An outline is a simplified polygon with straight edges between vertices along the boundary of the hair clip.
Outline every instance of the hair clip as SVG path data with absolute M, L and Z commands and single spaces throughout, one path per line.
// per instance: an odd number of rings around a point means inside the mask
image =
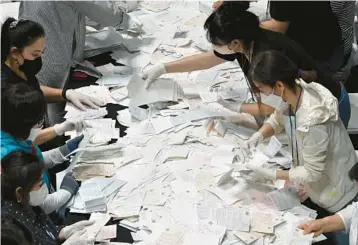
M 11 29 L 16 28 L 16 27 L 19 22 L 19 20 L 14 20 L 16 21 L 11 22 L 9 26 L 10 28 Z

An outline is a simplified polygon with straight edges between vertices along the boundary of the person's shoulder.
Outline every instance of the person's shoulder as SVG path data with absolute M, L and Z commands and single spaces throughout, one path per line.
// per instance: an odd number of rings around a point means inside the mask
M 32 236 L 30 231 L 16 219 L 10 215 L 6 214 L 6 212 L 3 216 L 3 209 L 2 207 L 1 224 L 1 243 L 3 244 L 20 245 L 27 245 L 32 243 Z

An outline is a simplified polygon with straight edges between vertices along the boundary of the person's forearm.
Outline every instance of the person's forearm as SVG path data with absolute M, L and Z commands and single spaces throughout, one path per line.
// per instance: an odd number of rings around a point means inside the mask
M 274 129 L 273 128 L 270 124 L 264 123 L 262 127 L 259 130 L 263 136 L 264 137 L 269 137 L 274 135 L 275 133 Z
M 193 71 L 200 70 L 209 69 L 226 61 L 216 56 L 213 52 L 213 51 L 203 53 L 186 57 L 179 60 L 167 63 L 164 64 L 167 73 L 191 72 Z
M 338 214 L 334 214 L 336 215 L 329 216 L 322 219 L 323 223 L 323 233 L 335 232 L 336 231 L 341 231 L 345 230 L 344 222 Z
M 44 203 L 39 206 L 44 210 L 44 212 L 47 214 L 51 213 L 62 207 L 71 197 L 71 193 L 66 190 L 65 190 L 62 189 L 58 191 L 47 195 L 45 200 Z
M 276 179 L 287 180 L 285 181 L 290 181 L 289 176 L 289 171 L 282 171 L 280 170 L 276 172 Z
M 51 127 L 49 128 L 43 129 L 37 137 L 35 141 L 36 144 L 39 145 L 40 145 L 51 140 L 57 136 L 57 135 L 53 127 Z
M 53 88 L 46 86 L 40 86 L 41 89 L 44 94 L 45 98 L 47 102 L 59 102 L 64 100 L 64 98 L 62 96 L 62 89 Z
M 242 104 L 240 108 L 240 113 L 247 113 L 252 115 L 261 116 L 267 116 L 273 113 L 274 112 L 274 108 L 271 107 L 264 104 L 252 103 L 244 103 L 246 104 Z
M 285 34 L 289 26 L 289 22 L 283 22 L 277 21 L 273 19 L 269 19 L 271 20 L 264 21 L 260 23 L 260 26 L 261 28 L 273 31 L 278 32 Z

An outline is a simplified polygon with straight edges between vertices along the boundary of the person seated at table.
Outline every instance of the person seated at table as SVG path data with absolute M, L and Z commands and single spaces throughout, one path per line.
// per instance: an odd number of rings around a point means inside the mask
M 267 96 L 265 100 L 276 109 L 275 111 L 259 130 L 252 135 L 245 143 L 242 152 L 247 157 L 251 150 L 263 141 L 265 137 L 269 137 L 284 130 L 289 138 L 290 142 L 289 147 L 293 160 L 293 165 L 290 170 L 279 170 L 248 165 L 247 167 L 253 171 L 253 176 L 274 180 L 280 179 L 290 181 L 297 187 L 301 186 L 301 195 L 303 188 L 309 198 L 303 204 L 317 210 L 319 218 L 340 210 L 350 203 L 357 197 L 358 191 L 353 182 L 347 178 L 349 171 L 358 160 L 348 134 L 338 114 L 338 101 L 324 86 L 314 82 L 308 83 L 299 77 L 297 66 L 289 59 L 278 51 L 266 51 L 257 55 L 252 63 L 249 73 L 252 79 L 252 83 L 259 91 Z
M 84 54 L 86 30 L 86 17 L 104 27 L 112 26 L 118 28 L 128 29 L 132 23 L 130 18 L 126 13 L 136 8 L 139 1 L 21 1 L 19 9 L 19 18 L 34 21 L 40 24 L 45 29 L 47 46 L 42 56 L 43 61 L 43 65 L 37 76 L 41 85 L 46 85 L 59 91 L 63 91 L 70 79 L 70 73 L 73 68 L 78 67 L 86 71 L 91 71 L 95 70 L 94 66 L 89 63 L 84 61 Z M 61 100 L 57 100 L 56 103 L 48 104 L 48 113 L 50 126 L 63 121 L 65 103 Z M 71 96 L 79 99 L 78 94 L 73 94 L 74 90 L 68 90 L 72 92 L 63 93 L 64 97 L 71 101 Z M 102 103 L 97 100 L 90 99 L 89 103 L 92 105 L 101 105 Z M 83 109 L 82 101 L 80 99 L 76 105 Z
M 43 177 L 45 166 L 43 162 L 35 155 L 21 151 L 14 151 L 1 160 L 1 240 L 2 244 L 19 244 L 23 245 L 28 244 L 38 245 L 36 244 L 57 245 L 59 240 L 64 245 L 79 245 L 94 244 L 93 239 L 89 239 L 84 235 L 86 228 L 94 223 L 94 221 L 81 221 L 69 226 L 61 227 L 54 225 L 48 215 L 39 207 L 45 200 L 48 194 L 46 185 L 43 181 Z
M 303 229 L 305 234 L 314 233 L 314 237 L 321 235 L 322 233 L 326 233 L 340 231 L 345 231 L 349 233 L 349 245 L 358 245 L 358 199 L 354 202 L 334 215 L 326 217 L 322 219 L 315 220 L 307 222 L 299 226 L 300 229 Z M 358 189 L 358 163 L 356 163 L 349 172 L 349 178 L 356 183 Z
M 292 60 L 298 67 L 300 74 L 307 81 L 316 81 L 329 89 L 332 93 L 340 101 L 340 116 L 347 127 L 350 116 L 350 106 L 348 94 L 342 84 L 337 84 L 331 81 L 331 74 L 319 66 L 305 51 L 300 45 L 293 41 L 288 37 L 281 33 L 271 31 L 260 28 L 260 23 L 258 17 L 247 10 L 249 7 L 249 2 L 243 1 L 229 1 L 224 3 L 208 17 L 204 25 L 207 32 L 208 40 L 214 45 L 214 50 L 204 53 L 183 58 L 179 60 L 163 64 L 159 64 L 143 72 L 143 77 L 146 81 L 147 87 L 159 77 L 165 73 L 186 72 L 211 68 L 224 62 L 237 60 L 247 78 L 250 64 L 254 57 L 260 52 L 270 50 L 276 50 L 282 52 Z M 262 103 L 223 103 L 219 101 L 226 108 L 241 113 L 248 113 L 257 116 L 262 116 L 256 120 L 262 124 L 264 119 L 263 117 L 272 113 L 275 109 Z M 260 98 L 258 94 L 251 94 L 255 98 L 256 102 L 260 102 Z
M 48 151 L 42 152 L 34 142 L 32 141 L 41 129 L 43 123 L 46 110 L 46 103 L 42 91 L 34 88 L 26 83 L 20 83 L 16 84 L 9 84 L 2 94 L 1 101 L 1 160 L 12 152 L 17 150 L 21 150 L 32 153 L 37 155 L 40 160 L 44 162 L 47 169 L 51 168 L 67 161 L 66 156 L 71 152 L 76 149 L 83 136 L 77 137 L 69 141 L 64 145 Z M 52 194 L 49 194 L 41 205 L 46 213 L 51 213 L 57 210 L 67 203 L 70 199 L 78 191 L 78 185 L 74 178 L 70 175 L 66 175 L 62 182 L 60 190 L 54 192 L 49 179 L 48 173 L 46 171 L 44 175 L 45 189 Z
M 44 85 L 40 85 L 35 75 L 41 70 L 42 65 L 42 61 L 41 57 L 45 49 L 45 35 L 43 27 L 37 23 L 29 20 L 16 20 L 8 17 L 2 26 L 1 35 L 1 92 L 5 90 L 9 83 L 26 83 L 43 92 L 47 102 L 62 101 L 66 99 L 75 105 L 81 108 L 83 103 L 95 108 L 101 104 L 97 99 L 86 96 L 73 90 L 65 90 L 52 88 Z M 63 135 L 67 131 L 77 130 L 78 131 L 82 130 L 83 124 L 81 119 L 76 120 L 68 120 L 60 124 L 55 125 L 55 127 L 47 128 L 40 133 L 36 143 L 41 144 L 46 142 L 54 138 L 59 135 Z

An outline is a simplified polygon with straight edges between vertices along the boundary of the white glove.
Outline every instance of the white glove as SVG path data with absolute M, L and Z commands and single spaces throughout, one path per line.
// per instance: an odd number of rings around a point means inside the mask
M 85 229 L 78 231 L 73 233 L 62 245 L 90 245 L 94 244 L 95 240 L 94 238 L 89 239 L 83 236 L 86 231 Z
M 244 103 L 240 102 L 229 102 L 225 100 L 220 100 L 216 102 L 225 108 L 235 112 L 239 112 L 240 114 L 240 109 L 242 104 Z
M 75 233 L 79 231 L 84 229 L 87 226 L 89 226 L 95 223 L 95 221 L 94 220 L 88 221 L 90 220 L 83 220 L 85 221 L 80 221 L 76 223 L 69 226 L 65 226 L 61 231 L 62 232 L 65 239 L 67 239 Z
M 167 73 L 166 69 L 164 65 L 165 64 L 159 63 L 161 64 L 156 65 L 153 67 L 143 72 L 142 77 L 144 80 L 145 78 L 146 83 L 145 87 L 146 89 L 149 88 L 152 83 L 162 75 Z
M 54 129 L 57 135 L 62 135 L 66 132 L 70 131 L 75 130 L 78 132 L 82 131 L 83 127 L 84 127 L 84 123 L 82 119 L 78 119 L 72 118 L 74 119 L 69 119 L 64 122 L 60 124 L 56 124 L 54 125 Z
M 261 132 L 259 131 L 256 132 L 252 135 L 250 139 L 248 139 L 245 143 L 248 147 L 250 149 L 255 147 L 261 143 L 264 139 L 264 138 Z
M 275 169 L 271 169 L 265 168 L 261 166 L 257 166 L 248 164 L 246 167 L 251 170 L 257 175 L 264 178 L 271 180 L 275 180 L 277 179 L 276 174 L 277 170 Z
M 81 110 L 86 110 L 86 107 L 83 105 L 85 104 L 94 109 L 98 109 L 100 105 L 101 106 L 105 105 L 104 104 L 103 102 L 97 99 L 83 94 L 75 91 L 72 89 L 68 89 L 70 90 L 67 90 L 65 95 L 66 99 L 72 103 L 74 105 Z

